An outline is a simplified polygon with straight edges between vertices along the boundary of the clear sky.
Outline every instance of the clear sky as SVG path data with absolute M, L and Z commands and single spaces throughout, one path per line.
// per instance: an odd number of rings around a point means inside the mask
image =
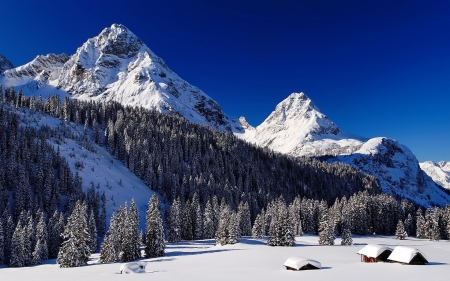
M 139 37 L 181 77 L 201 89 L 218 102 L 228 115 L 236 117 L 244 115 L 252 125 L 257 126 L 266 118 L 279 102 L 293 92 L 305 92 L 327 116 L 342 129 L 366 137 L 386 136 L 397 140 L 411 149 L 420 161 L 433 160 L 450 160 L 450 0 L 429 0 L 325 1 L 280 0 L 274 1 L 194 0 L 100 1 L 3 0 L 0 5 L 0 53 L 4 55 L 16 66 L 29 62 L 37 55 L 64 52 L 71 56 L 88 38 L 98 35 L 102 29 L 114 23 L 122 23 Z

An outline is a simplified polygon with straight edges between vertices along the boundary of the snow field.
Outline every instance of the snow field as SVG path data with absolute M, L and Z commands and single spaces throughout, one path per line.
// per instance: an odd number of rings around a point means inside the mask
M 46 264 L 38 266 L 21 268 L 0 268 L 2 280 L 62 280 L 66 281 L 77 280 L 133 280 L 147 280 L 151 279 L 161 281 L 191 280 L 204 281 L 228 281 L 249 280 L 268 281 L 281 280 L 285 281 L 312 280 L 342 280 L 355 281 L 363 280 L 367 281 L 392 280 L 406 280 L 411 281 L 428 280 L 439 281 L 449 280 L 450 266 L 450 241 L 435 242 L 412 238 L 404 240 L 397 240 L 392 236 L 379 236 L 353 237 L 355 246 L 340 246 L 340 238 L 336 239 L 336 246 L 324 246 L 318 245 L 318 237 L 314 235 L 309 236 L 296 237 L 296 247 L 270 247 L 266 245 L 266 239 L 241 238 L 239 243 L 233 245 L 215 246 L 213 240 L 192 241 L 168 244 L 165 257 L 149 259 L 140 259 L 148 262 L 146 269 L 147 274 L 122 275 L 118 274 L 121 263 L 103 264 L 98 263 L 99 254 L 92 255 L 88 266 L 76 268 L 60 269 L 54 260 L 49 260 Z M 422 251 L 431 262 L 427 265 L 404 265 L 392 263 L 362 263 L 357 252 L 368 243 L 387 246 L 392 248 L 396 246 L 407 246 L 416 248 Z M 322 270 L 292 271 L 286 270 L 283 264 L 291 256 L 300 256 L 319 261 L 322 265 Z

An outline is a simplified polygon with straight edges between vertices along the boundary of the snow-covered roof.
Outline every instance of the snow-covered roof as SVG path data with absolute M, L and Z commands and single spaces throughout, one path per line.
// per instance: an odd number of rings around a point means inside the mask
M 390 256 L 389 255 L 388 260 L 404 263 L 410 263 L 413 258 L 418 254 L 419 254 L 427 261 L 428 261 L 425 255 L 419 250 L 415 248 L 408 247 L 402 246 L 396 246 Z
M 317 261 L 309 259 L 302 257 L 289 257 L 283 265 L 290 268 L 294 268 L 294 269 L 298 270 L 304 266 L 308 265 L 308 264 L 313 266 L 319 269 L 321 268 L 321 263 Z
M 374 244 L 368 244 L 360 250 L 359 249 L 358 254 L 373 258 L 376 258 L 385 251 L 387 250 L 392 251 L 392 249 L 388 247 Z

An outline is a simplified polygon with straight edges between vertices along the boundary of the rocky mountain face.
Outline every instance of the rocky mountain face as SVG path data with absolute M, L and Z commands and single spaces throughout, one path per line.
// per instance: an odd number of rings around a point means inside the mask
M 4 56 L 1 53 L 0 56 L 0 75 L 6 70 L 14 68 L 13 64 Z
M 59 75 L 61 67 L 68 61 L 69 57 L 65 54 L 56 55 L 54 54 L 50 54 L 43 56 L 39 55 L 30 62 L 24 65 L 4 71 L 4 77 L 1 81 L 4 85 L 9 86 L 23 85 L 28 90 L 31 92 L 37 90 L 50 81 L 56 79 Z
M 401 196 L 423 205 L 434 204 L 444 204 L 450 201 L 450 196 L 434 183 L 432 179 L 422 171 L 414 154 L 406 147 L 391 139 L 381 138 L 365 139 L 345 132 L 339 129 L 337 125 L 321 112 L 315 104 L 303 93 L 293 93 L 280 103 L 264 122 L 255 128 L 250 125 L 243 116 L 239 119 L 242 131 L 235 134 L 239 137 L 260 146 L 266 147 L 276 151 L 294 156 L 310 156 L 317 157 L 330 162 L 343 162 L 378 178 L 382 189 L 385 193 Z
M 183 80 L 166 65 L 164 61 L 153 53 L 140 39 L 124 26 L 119 24 L 115 24 L 103 30 L 98 36 L 88 39 L 72 56 L 56 55 L 39 56 L 31 62 L 23 66 L 6 71 L 0 80 L 0 84 L 22 88 L 29 91 L 24 94 L 39 94 L 43 92 L 67 93 L 78 99 L 86 100 L 105 101 L 113 100 L 125 105 L 143 107 L 165 113 L 177 114 L 193 122 L 215 127 L 222 130 L 239 131 L 240 126 L 237 121 L 233 121 L 224 113 L 216 102 L 198 88 Z
M 444 188 L 448 190 L 450 190 L 450 162 L 441 161 L 439 162 L 427 161 L 419 164 L 421 168 L 426 174 L 432 178 L 434 182 L 435 182 Z

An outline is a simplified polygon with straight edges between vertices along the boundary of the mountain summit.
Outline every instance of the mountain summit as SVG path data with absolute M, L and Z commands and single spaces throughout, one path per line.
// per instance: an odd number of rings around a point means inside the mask
M 182 79 L 168 67 L 162 59 L 157 56 L 134 34 L 127 28 L 120 24 L 114 24 L 110 27 L 105 29 L 97 36 L 89 39 L 70 57 L 53 60 L 55 63 L 32 68 L 36 71 L 20 71 L 36 64 L 33 62 L 8 71 L 12 74 L 5 73 L 5 77 L 0 78 L 0 84 L 22 88 L 26 94 L 41 94 L 46 95 L 55 93 L 72 95 L 72 97 L 83 100 L 108 101 L 115 101 L 125 105 L 145 108 L 178 115 L 197 123 L 215 127 L 222 130 L 239 131 L 239 123 L 233 121 L 223 113 L 219 105 L 201 90 Z M 56 55 L 38 56 L 41 59 Z
M 267 118 L 264 122 L 255 128 L 249 125 L 243 116 L 240 120 L 241 126 L 244 130 L 236 133 L 237 136 L 260 146 L 267 147 L 277 151 L 295 156 L 316 155 L 320 155 L 340 152 L 350 147 L 354 147 L 363 143 L 358 137 L 346 133 L 340 130 L 337 125 L 321 112 L 311 99 L 302 93 L 293 93 L 277 105 L 275 109 Z

